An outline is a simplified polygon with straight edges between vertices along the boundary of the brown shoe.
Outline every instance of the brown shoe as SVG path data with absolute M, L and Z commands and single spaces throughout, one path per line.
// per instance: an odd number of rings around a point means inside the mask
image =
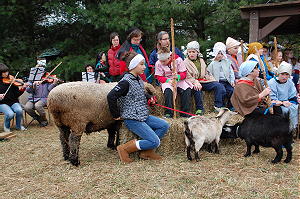
M 136 146 L 136 140 L 132 140 L 124 144 L 118 146 L 117 149 L 119 156 L 122 162 L 126 163 L 130 163 L 134 161 L 130 158 L 129 159 L 129 154 L 133 152 L 138 151 L 138 148 Z
M 152 150 L 147 150 L 141 151 L 139 157 L 144 159 L 157 160 L 162 160 L 162 156 L 161 156 L 156 153 L 155 153 L 154 149 L 150 149 Z

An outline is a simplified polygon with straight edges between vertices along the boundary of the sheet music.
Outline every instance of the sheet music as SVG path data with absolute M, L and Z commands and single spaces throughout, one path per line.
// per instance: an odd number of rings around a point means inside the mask
M 45 69 L 44 67 L 35 67 L 30 69 L 30 74 L 28 80 L 29 81 L 40 81 L 43 75 L 44 75 Z
M 82 72 L 82 81 L 85 82 L 94 82 L 94 84 L 96 80 L 95 79 L 95 72 Z

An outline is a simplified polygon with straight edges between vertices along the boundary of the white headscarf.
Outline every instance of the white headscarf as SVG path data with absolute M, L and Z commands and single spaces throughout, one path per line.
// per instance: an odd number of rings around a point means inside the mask
M 128 65 L 128 69 L 129 71 L 133 69 L 143 60 L 145 60 L 145 59 L 141 54 L 137 54 L 130 62 L 129 67 Z
M 277 74 L 285 73 L 285 72 L 289 74 L 290 76 L 292 73 L 292 65 L 284 61 L 280 64 L 280 65 L 277 71 L 279 73 Z
M 226 56 L 226 48 L 225 44 L 221 42 L 217 42 L 217 44 L 216 42 L 213 48 L 213 52 L 212 54 L 215 58 L 220 51 L 224 56 L 225 58 Z

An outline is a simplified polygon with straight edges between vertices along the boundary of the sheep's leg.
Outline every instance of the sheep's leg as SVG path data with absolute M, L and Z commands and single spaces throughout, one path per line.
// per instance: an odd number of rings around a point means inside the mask
M 70 152 L 69 161 L 70 161 L 72 165 L 77 166 L 80 164 L 79 157 L 79 149 L 81 137 L 81 135 L 78 135 L 80 136 L 74 134 L 74 132 L 71 132 L 69 138 L 69 142 Z
M 254 149 L 253 153 L 259 153 L 260 152 L 259 145 L 255 144 L 254 147 L 255 145 L 255 151 Z
M 288 144 L 283 145 L 285 146 L 287 152 L 287 156 L 285 160 L 284 161 L 285 163 L 289 163 L 291 161 L 292 157 L 292 147 L 290 143 Z
M 280 145 L 275 147 L 274 148 L 277 154 L 276 155 L 275 159 L 271 161 L 271 162 L 275 164 L 276 163 L 280 162 L 282 158 L 283 154 L 282 146 Z
M 108 138 L 107 147 L 112 149 L 116 149 L 115 140 L 116 131 L 114 127 L 111 127 L 107 129 L 108 131 Z
M 211 144 L 207 144 L 207 150 L 209 153 L 213 153 L 213 143 L 209 143 Z
M 247 150 L 245 154 L 244 153 L 244 157 L 252 156 L 251 155 L 251 150 L 252 144 L 250 142 L 246 142 L 247 148 Z
M 195 146 L 195 157 L 196 161 L 199 161 L 200 160 L 199 155 L 200 150 L 203 145 L 204 141 L 204 139 L 198 139 L 197 141 L 196 139 Z
M 68 160 L 69 158 L 70 149 L 69 148 L 69 144 L 68 144 L 69 142 L 70 128 L 66 126 L 60 126 L 62 127 L 58 127 L 60 132 L 60 138 L 62 149 L 64 160 Z

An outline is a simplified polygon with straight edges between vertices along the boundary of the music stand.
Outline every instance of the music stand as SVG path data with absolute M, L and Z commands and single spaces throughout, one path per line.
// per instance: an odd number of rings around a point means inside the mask
M 95 77 L 95 73 L 93 72 L 82 72 L 82 81 L 85 82 L 91 82 L 95 83 L 96 82 Z
M 29 81 L 33 82 L 34 81 L 40 81 L 43 75 L 44 75 L 45 69 L 44 67 L 33 67 L 35 68 L 31 68 L 30 73 L 28 80 Z

